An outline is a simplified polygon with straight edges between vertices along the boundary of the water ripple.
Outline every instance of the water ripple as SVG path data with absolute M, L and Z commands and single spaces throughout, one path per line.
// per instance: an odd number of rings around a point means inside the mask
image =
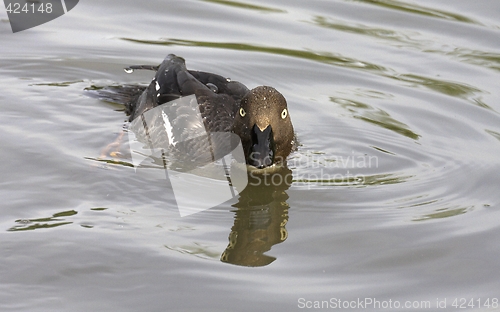
M 330 64 L 343 67 L 369 70 L 376 71 L 385 71 L 385 68 L 372 64 L 337 54 L 326 52 L 319 52 L 313 51 L 264 46 L 244 43 L 232 42 L 219 42 L 197 41 L 169 38 L 171 39 L 155 40 L 146 40 L 127 38 L 120 38 L 124 40 L 137 43 L 158 45 L 175 46 L 187 46 L 204 47 L 224 49 L 268 53 L 272 54 L 289 56 L 297 58 L 306 59 L 322 63 Z
M 377 109 L 365 103 L 361 102 L 342 98 L 330 97 L 331 101 L 336 103 L 351 113 L 353 118 L 358 118 L 362 120 L 395 132 L 414 140 L 419 140 L 420 135 L 409 129 L 409 126 L 391 117 L 389 113 L 381 109 Z
M 398 11 L 425 16 L 467 23 L 473 24 L 482 25 L 481 23 L 465 16 L 458 14 L 444 11 L 409 3 L 405 3 L 400 1 L 392 0 L 353 0 L 351 1 L 361 2 L 385 8 Z
M 356 59 L 333 53 L 272 47 L 242 43 L 232 42 L 219 42 L 197 41 L 178 39 L 146 40 L 127 38 L 122 38 L 122 40 L 144 44 L 162 45 L 171 46 L 185 46 L 206 47 L 224 49 L 258 52 L 289 56 L 341 67 L 366 71 L 377 75 L 396 80 L 409 83 L 414 86 L 421 86 L 436 92 L 455 97 L 463 98 L 476 105 L 478 104 L 477 99 L 472 96 L 482 92 L 480 89 L 468 84 L 440 79 L 428 77 L 422 75 L 399 73 L 393 70 L 377 64 Z
M 201 1 L 218 4 L 227 6 L 232 7 L 240 8 L 244 9 L 253 10 L 264 12 L 281 13 L 286 13 L 286 10 L 285 10 L 258 5 L 247 3 L 234 1 L 224 0 L 201 0 Z

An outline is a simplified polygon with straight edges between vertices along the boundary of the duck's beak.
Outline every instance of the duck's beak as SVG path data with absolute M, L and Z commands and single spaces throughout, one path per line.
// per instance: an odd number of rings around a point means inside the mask
M 256 166 L 254 167 L 261 169 L 270 166 L 274 163 L 275 147 L 273 133 L 271 126 L 269 124 L 263 131 L 255 124 L 252 129 L 252 146 L 250 152 L 249 161 L 249 165 Z

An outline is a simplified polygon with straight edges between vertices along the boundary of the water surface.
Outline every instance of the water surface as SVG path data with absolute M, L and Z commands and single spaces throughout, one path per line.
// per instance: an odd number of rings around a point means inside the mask
M 474 300 L 467 310 L 487 310 L 483 303 L 499 298 L 500 180 L 500 106 L 498 86 L 500 79 L 500 4 L 496 1 L 307 1 L 163 1 L 108 3 L 82 0 L 71 12 L 47 24 L 12 35 L 5 11 L 1 11 L 0 96 L 0 140 L 2 213 L 0 219 L 0 306 L 2 311 L 81 311 L 110 309 L 125 311 L 299 311 L 301 302 L 374 298 L 378 300 L 430 304 L 430 310 L 437 310 L 437 301 L 447 299 L 447 309 L 452 311 L 454 298 Z M 125 119 L 123 107 L 85 96 L 88 87 L 150 82 L 151 71 L 138 71 L 128 76 L 122 68 L 137 64 L 158 64 L 169 52 L 184 56 L 190 69 L 215 72 L 253 86 L 272 85 L 285 95 L 300 145 L 289 159 L 292 180 L 275 187 L 253 187 L 228 203 L 181 219 L 167 182 L 149 173 L 116 163 L 96 162 L 103 148 L 119 136 Z

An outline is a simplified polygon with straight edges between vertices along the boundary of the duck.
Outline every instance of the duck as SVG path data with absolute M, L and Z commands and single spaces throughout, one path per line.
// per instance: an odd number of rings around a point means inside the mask
M 286 159 L 295 148 L 295 134 L 286 99 L 281 93 L 271 86 L 260 86 L 250 89 L 243 84 L 220 75 L 201 71 L 188 70 L 184 58 L 170 53 L 160 65 L 136 65 L 125 68 L 126 73 L 130 73 L 136 70 L 152 70 L 156 72 L 154 77 L 148 86 L 126 86 L 112 93 L 100 92 L 105 97 L 125 104 L 125 111 L 131 123 L 154 108 L 187 97 L 195 97 L 204 127 L 207 133 L 225 133 L 237 135 L 241 139 L 246 165 L 260 169 L 286 164 Z M 181 107 L 175 106 L 176 113 L 172 115 L 172 124 L 179 124 L 182 117 L 183 102 L 179 102 Z M 189 131 L 193 124 L 183 123 L 184 131 Z M 194 144 L 191 148 L 208 148 Z

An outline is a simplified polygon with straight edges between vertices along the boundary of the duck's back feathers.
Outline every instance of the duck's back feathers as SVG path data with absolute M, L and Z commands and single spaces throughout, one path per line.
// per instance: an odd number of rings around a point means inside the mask
M 238 82 L 229 80 L 219 75 L 204 72 L 192 71 L 187 70 L 184 59 L 170 54 L 162 63 L 157 70 L 155 77 L 145 91 L 139 96 L 137 102 L 129 101 L 130 120 L 134 119 L 145 111 L 157 106 L 184 96 L 195 95 L 198 102 L 201 115 L 209 132 L 226 132 L 231 130 L 232 126 L 232 121 L 239 106 L 239 101 L 249 91 L 244 85 Z

